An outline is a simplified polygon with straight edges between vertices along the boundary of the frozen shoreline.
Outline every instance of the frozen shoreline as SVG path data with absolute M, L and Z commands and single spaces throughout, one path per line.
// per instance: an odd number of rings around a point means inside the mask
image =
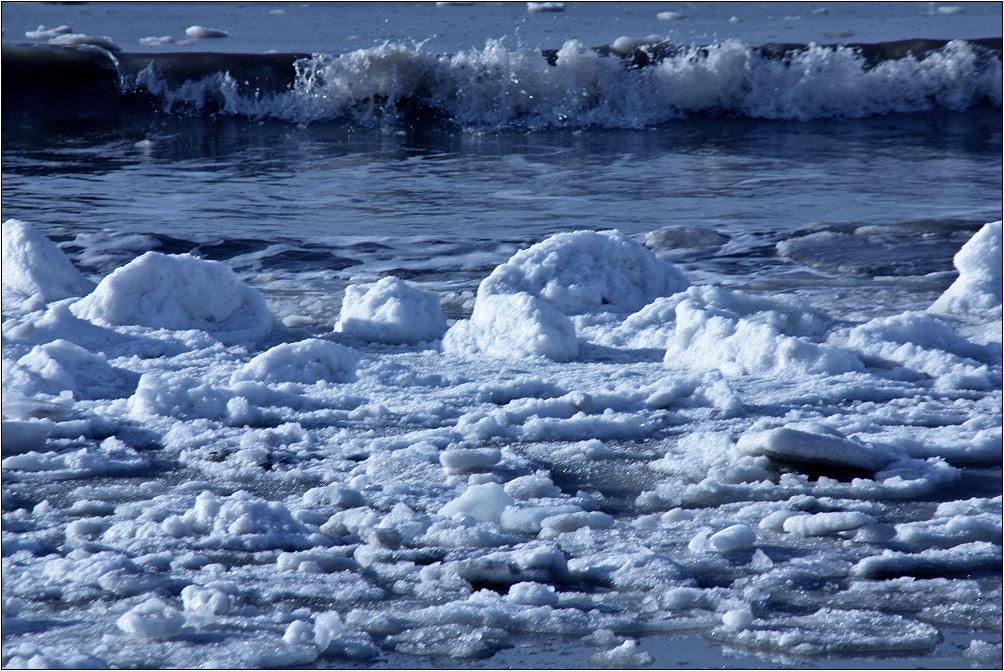
M 635 239 L 615 231 L 560 233 L 514 254 L 481 281 L 468 318 L 445 321 L 439 293 L 393 278 L 349 287 L 334 331 L 306 338 L 277 319 L 260 293 L 220 262 L 148 251 L 93 283 L 77 272 L 60 249 L 28 223 L 4 223 L 4 330 L 5 614 L 20 633 L 7 662 L 62 664 L 191 664 L 210 640 L 241 666 L 326 664 L 335 659 L 372 660 L 388 649 L 422 658 L 491 659 L 530 632 L 575 637 L 557 656 L 591 641 L 597 665 L 646 666 L 655 660 L 638 639 L 696 631 L 721 646 L 815 660 L 933 653 L 946 629 L 969 623 L 984 632 L 999 618 L 1000 490 L 966 486 L 976 473 L 1000 474 L 1000 221 L 983 226 L 954 257 L 959 277 L 928 310 L 873 314 L 863 322 L 841 321 L 791 295 L 755 294 L 696 284 Z M 42 623 L 66 617 L 50 601 L 56 594 L 74 619 L 70 643 Z

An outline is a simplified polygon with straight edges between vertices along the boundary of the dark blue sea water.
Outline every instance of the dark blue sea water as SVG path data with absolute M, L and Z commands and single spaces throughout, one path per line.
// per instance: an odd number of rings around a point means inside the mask
M 924 333 L 857 355 L 863 367 L 809 371 L 697 366 L 669 385 L 663 344 L 644 334 L 673 328 L 673 317 L 574 315 L 580 355 L 567 363 L 467 361 L 441 355 L 444 345 L 393 346 L 332 335 L 347 287 L 393 275 L 437 294 L 449 324 L 471 317 L 480 282 L 519 251 L 559 233 L 619 230 L 683 272 L 689 282 L 779 302 L 754 309 L 705 297 L 704 307 L 813 344 L 847 344 L 842 329 L 927 309 L 958 276 L 953 257 L 973 235 L 1002 216 L 1001 3 L 3 3 L 2 218 L 22 220 L 48 237 L 94 283 L 149 251 L 220 261 L 262 294 L 281 329 L 264 341 L 209 343 L 184 328 L 128 322 L 105 340 L 52 311 L 4 306 L 4 419 L 51 422 L 45 447 L 4 458 L 4 664 L 174 666 L 202 662 L 228 666 L 473 664 L 562 665 L 563 655 L 593 665 L 650 664 L 628 641 L 663 665 L 887 663 L 889 658 L 932 667 L 1000 659 L 1000 529 L 1000 328 L 1000 312 L 953 317 L 948 326 L 970 345 Z M 752 456 L 727 457 L 739 437 L 788 422 L 822 422 L 839 435 L 908 457 L 911 465 L 866 485 L 790 483 Z M 548 506 L 553 515 L 607 513 L 616 523 L 572 524 L 568 533 L 524 537 L 499 516 L 440 534 L 435 511 L 475 487 L 547 471 L 554 485 L 509 506 Z M 341 386 L 295 378 L 255 397 L 234 370 L 269 347 L 308 339 L 337 340 L 368 356 L 356 380 Z M 765 520 L 781 509 L 793 513 L 847 513 L 857 526 L 802 536 Z M 203 490 L 228 501 L 263 540 L 246 541 L 233 520 L 197 527 Z M 884 553 L 925 554 L 926 567 L 862 580 L 861 561 Z M 719 556 L 696 541 L 737 522 L 756 529 L 757 539 Z M 502 457 L 455 472 L 433 452 L 500 448 Z M 607 267 L 584 250 L 555 258 L 588 278 Z M 123 388 L 108 396 L 87 392 L 110 365 Z M 543 661 L 528 655 L 536 634 L 563 636 Z M 152 598 L 150 630 L 121 620 Z M 321 485 L 343 488 L 333 503 L 305 492 Z M 569 563 L 568 573 L 546 567 L 555 546 Z M 489 579 L 495 561 L 524 578 Z M 185 34 L 195 25 L 227 33 L 213 39 Z M 376 529 L 393 528 L 396 541 L 374 541 Z M 851 631 L 872 618 L 871 639 Z M 686 469 L 665 460 L 695 453 Z M 699 636 L 677 650 L 672 636 Z

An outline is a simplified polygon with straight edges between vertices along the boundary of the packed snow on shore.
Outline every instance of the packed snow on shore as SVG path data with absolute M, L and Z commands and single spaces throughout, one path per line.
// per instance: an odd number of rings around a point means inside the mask
M 285 327 L 260 293 L 224 264 L 188 255 L 144 254 L 103 277 L 83 276 L 58 247 L 28 223 L 11 220 L 3 224 L 3 609 L 5 666 L 282 666 L 359 663 L 386 652 L 442 658 L 486 657 L 531 635 L 566 635 L 598 647 L 592 663 L 610 667 L 644 666 L 653 660 L 636 642 L 642 636 L 697 632 L 716 642 L 774 657 L 930 653 L 950 626 L 1000 632 L 1001 496 L 980 485 L 1001 466 L 1001 223 L 986 224 L 954 258 L 959 278 L 929 309 L 844 321 L 790 294 L 745 291 L 691 282 L 672 264 L 620 232 L 564 232 L 521 251 L 483 278 L 468 314 L 447 321 L 437 292 L 397 277 L 348 286 L 338 321 L 321 334 Z

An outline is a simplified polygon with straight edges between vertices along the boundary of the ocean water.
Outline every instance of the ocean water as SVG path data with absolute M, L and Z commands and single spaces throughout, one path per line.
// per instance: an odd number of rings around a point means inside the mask
M 3 665 L 9 667 L 669 667 L 950 668 L 1001 665 L 1001 3 L 96 3 L 3 3 Z

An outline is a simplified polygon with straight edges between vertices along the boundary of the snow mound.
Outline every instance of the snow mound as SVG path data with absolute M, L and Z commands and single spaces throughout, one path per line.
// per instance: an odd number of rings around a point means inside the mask
M 300 342 L 280 344 L 256 356 L 234 372 L 231 378 L 231 384 L 243 381 L 254 381 L 275 383 L 288 382 L 310 384 L 320 381 L 343 382 L 348 381 L 353 377 L 359 357 L 357 351 L 334 342 L 318 339 L 308 339 Z
M 987 224 L 968 241 L 954 257 L 954 264 L 959 273 L 959 277 L 928 309 L 933 312 L 963 314 L 975 311 L 993 310 L 999 313 L 1002 305 L 1002 221 Z
M 261 294 L 240 281 L 230 268 L 223 263 L 200 259 L 191 255 L 167 255 L 156 252 L 147 252 L 104 278 L 92 292 L 72 307 L 72 312 L 78 317 L 103 326 L 135 325 L 174 330 L 201 330 L 212 334 L 223 342 L 242 342 L 258 340 L 272 331 L 274 320 Z
M 575 359 L 578 355 L 578 345 L 574 325 L 567 316 L 539 298 L 525 292 L 508 295 L 478 295 L 471 319 L 458 321 L 444 336 L 442 345 L 444 353 L 458 355 L 480 354 L 500 358 L 513 358 L 542 357 L 561 362 Z
M 767 374 L 783 371 L 804 374 L 836 374 L 863 369 L 863 364 L 853 353 L 830 345 L 813 342 L 810 338 L 796 335 L 787 335 L 778 327 L 783 325 L 759 318 L 755 315 L 743 316 L 733 310 L 701 304 L 689 298 L 675 307 L 676 326 L 668 342 L 664 362 L 671 368 L 717 369 L 728 375 Z
M 571 315 L 595 311 L 634 312 L 658 297 L 670 295 L 688 288 L 688 282 L 676 267 L 659 259 L 646 247 L 618 231 L 578 231 L 558 234 L 514 255 L 510 260 L 496 268 L 481 284 L 478 291 L 478 304 L 485 296 L 526 293 L 545 301 L 564 314 Z
M 93 283 L 82 275 L 59 248 L 35 227 L 23 221 L 11 219 L 2 223 L 2 308 L 5 313 L 25 313 L 39 309 L 49 302 L 88 294 L 94 287 Z
M 3 387 L 5 391 L 18 393 L 26 397 L 37 397 L 41 395 L 59 396 L 67 390 L 77 399 L 113 398 L 127 396 L 134 390 L 139 379 L 138 375 L 109 365 L 104 355 L 92 353 L 78 345 L 62 339 L 58 339 L 36 347 L 15 362 L 8 359 L 3 360 Z
M 346 290 L 339 318 L 334 330 L 366 340 L 391 344 L 412 344 L 423 341 L 432 341 L 440 339 L 447 329 L 438 294 L 422 290 L 410 283 L 395 277 L 386 277 L 375 283 L 349 286 Z

